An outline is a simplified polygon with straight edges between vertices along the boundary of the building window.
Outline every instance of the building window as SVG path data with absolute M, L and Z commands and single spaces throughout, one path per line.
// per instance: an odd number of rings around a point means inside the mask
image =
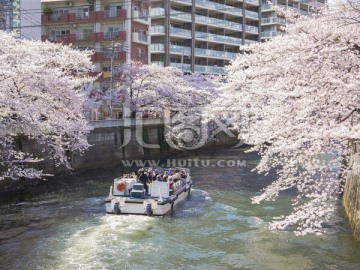
M 52 19 L 50 20 L 60 20 L 61 16 L 61 15 L 66 14 L 70 13 L 69 12 L 69 10 L 65 9 L 56 9 L 54 10 L 53 10 L 50 18 Z
M 111 67 L 109 66 L 103 66 L 102 69 L 103 72 L 111 72 Z
M 52 30 L 50 31 L 49 40 L 52 41 L 56 41 L 60 40 L 62 35 L 66 35 L 70 34 L 70 30 L 66 30 L 67 29 L 63 30 Z
M 136 51 L 137 57 L 140 58 L 142 57 L 142 49 L 141 48 L 137 48 Z

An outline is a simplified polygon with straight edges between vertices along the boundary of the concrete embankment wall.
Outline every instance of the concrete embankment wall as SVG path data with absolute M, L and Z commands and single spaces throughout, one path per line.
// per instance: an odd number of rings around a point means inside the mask
M 229 147 L 237 145 L 239 142 L 236 134 L 232 137 L 223 132 L 217 134 L 215 140 L 208 142 L 202 147 L 189 152 L 173 148 L 166 142 L 164 124 L 158 119 L 147 119 L 142 123 L 137 120 L 132 119 L 130 124 L 124 123 L 124 120 L 118 120 L 100 121 L 91 123 L 94 128 L 88 136 L 88 141 L 92 146 L 81 155 L 76 152 L 69 152 L 68 155 L 73 170 L 69 171 L 63 166 L 55 166 L 54 162 L 51 158 L 47 158 L 43 161 L 32 165 L 38 169 L 42 169 L 45 172 L 57 176 L 64 176 L 66 179 L 66 174 L 80 172 L 89 169 L 112 169 L 118 165 L 122 166 L 122 160 L 126 160 L 130 161 L 135 160 L 169 160 L 185 158 L 190 153 L 196 156 L 196 152 L 205 149 L 212 149 Z M 42 180 L 33 180 L 21 179 L 17 181 L 9 180 L 0 181 L 0 202 L 13 201 L 21 201 L 25 199 L 28 193 L 32 191 L 36 192 L 38 184 L 41 184 Z M 40 156 L 43 156 L 44 147 L 23 137 L 18 143 L 21 147 L 22 151 Z M 149 144 L 153 146 L 157 145 L 157 148 L 147 147 L 144 143 Z
M 77 152 L 69 153 L 71 164 L 74 171 L 78 171 L 86 169 L 103 167 L 121 164 L 121 160 L 146 159 L 170 158 L 176 155 L 186 154 L 186 152 L 172 147 L 168 144 L 165 138 L 165 131 L 163 123 L 157 119 L 148 119 L 150 120 L 138 123 L 134 122 L 129 125 L 124 125 L 121 121 L 117 124 L 115 121 L 93 123 L 94 128 L 88 136 L 88 142 L 92 145 L 86 152 L 81 155 Z M 216 135 L 216 139 L 208 142 L 203 146 L 195 150 L 208 149 L 220 147 L 228 147 L 235 146 L 239 141 L 236 134 L 232 138 L 223 131 Z M 41 165 L 48 172 L 57 175 L 62 174 L 65 172 L 63 167 L 55 167 L 53 161 L 47 160 Z M 35 151 L 40 152 L 30 143 L 28 147 Z
M 345 188 L 343 196 L 343 205 L 350 224 L 353 231 L 354 237 L 360 242 L 360 144 L 359 142 L 353 145 L 354 150 L 357 154 L 353 161 L 352 168 L 352 172 L 346 180 Z

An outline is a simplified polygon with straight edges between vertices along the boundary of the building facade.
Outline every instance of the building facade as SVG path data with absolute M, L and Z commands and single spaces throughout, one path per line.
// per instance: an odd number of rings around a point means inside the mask
M 20 18 L 20 10 L 21 12 L 20 4 L 20 0 L 0 0 L 0 29 L 7 32 L 12 32 L 18 37 L 20 37 L 20 31 L 21 27 Z
M 114 100 L 113 93 L 115 80 L 113 74 L 116 67 L 131 60 L 147 64 L 149 63 L 150 55 L 149 47 L 150 43 L 149 33 L 150 23 L 149 11 L 150 3 L 145 0 L 122 0 L 118 1 L 110 0 L 78 0 L 74 1 L 54 0 L 42 0 L 42 40 L 46 40 L 64 44 L 70 44 L 75 48 L 82 50 L 93 50 L 92 60 L 96 67 L 96 73 L 102 73 L 91 88 L 92 95 L 95 91 L 98 97 L 95 102 L 90 102 L 86 106 L 86 112 L 90 114 L 88 119 L 121 118 L 122 106 L 120 100 Z
M 0 0 L 0 30 L 8 32 L 12 32 L 15 36 L 19 38 L 32 39 L 40 39 L 41 35 L 41 16 L 40 12 L 41 6 L 41 0 L 26 1 L 28 0 Z
M 206 74 L 225 74 L 225 67 L 236 57 L 240 45 L 249 44 L 260 41 L 260 8 L 258 0 L 218 0 L 214 1 L 204 0 L 153 0 L 150 14 L 152 19 L 151 28 L 151 63 L 156 63 L 161 66 L 174 66 L 179 68 L 186 72 L 194 72 Z
M 267 0 L 262 0 L 261 11 L 261 40 L 264 41 L 270 38 L 283 34 L 283 31 L 281 31 L 281 26 L 284 26 L 286 22 L 285 19 L 277 15 L 273 5 L 270 5 Z M 316 12 L 325 5 L 325 0 L 314 1 L 312 0 L 272 0 L 271 2 L 281 8 L 285 9 L 291 9 L 295 12 L 301 15 L 309 15 Z
M 120 1 L 106 0 L 81 0 L 75 1 L 53 0 L 42 0 L 42 39 L 65 44 L 72 44 L 72 46 L 81 50 L 85 49 L 89 49 L 95 52 L 92 59 L 98 71 L 103 72 L 103 80 L 108 80 L 112 66 L 116 66 L 130 60 L 138 61 L 145 64 L 149 63 L 149 49 L 150 41 L 148 34 L 150 24 L 149 11 L 149 4 L 144 1 L 134 1 L 124 0 Z

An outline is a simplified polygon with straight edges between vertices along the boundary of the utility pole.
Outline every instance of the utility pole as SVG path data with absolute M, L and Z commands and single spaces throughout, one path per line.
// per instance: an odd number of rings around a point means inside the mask
M 110 70 L 111 68 L 110 83 L 110 120 L 112 117 L 112 111 L 113 113 L 112 106 L 112 100 L 113 84 L 113 71 L 114 53 L 115 49 L 114 47 L 114 43 L 112 40 L 111 51 L 111 65 Z
M 183 59 L 184 53 L 184 51 L 182 51 L 181 58 L 181 70 L 183 74 L 183 65 L 184 57 Z

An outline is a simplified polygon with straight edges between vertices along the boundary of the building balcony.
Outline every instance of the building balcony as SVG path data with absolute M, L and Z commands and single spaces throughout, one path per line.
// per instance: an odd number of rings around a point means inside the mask
M 187 38 L 191 38 L 192 34 L 191 30 L 174 27 L 171 27 L 170 30 L 170 35 L 177 36 L 185 37 Z
M 103 41 L 113 41 L 122 42 L 126 41 L 126 31 L 119 31 L 117 32 L 108 32 L 104 33 L 104 40 L 100 40 L 100 42 Z
M 199 15 L 195 15 L 195 22 L 197 23 L 201 23 L 207 25 L 211 25 L 219 27 L 219 26 L 222 27 L 237 30 L 237 31 L 241 31 L 243 30 L 242 25 L 241 23 L 225 20 L 215 18 Z
M 225 44 L 239 46 L 242 44 L 242 38 L 228 36 L 222 35 L 212 34 L 212 33 L 196 31 L 195 34 L 195 39 L 198 40 L 210 41 L 212 42 Z M 175 36 L 185 38 L 191 38 L 192 34 L 191 30 L 184 29 L 180 28 L 172 27 L 171 26 L 170 31 L 171 36 Z M 151 29 L 151 35 L 153 36 L 160 35 L 164 35 L 165 33 L 165 27 L 163 26 L 152 26 Z M 256 26 L 255 28 L 251 30 L 256 30 L 256 34 L 258 34 L 258 29 Z M 251 31 L 250 28 L 249 31 Z M 246 44 L 246 39 L 245 42 Z
M 47 15 L 42 15 L 41 20 L 44 25 L 50 24 L 79 23 L 91 23 L 104 21 L 108 21 L 125 20 L 126 18 L 126 10 L 119 10 L 91 11 L 87 13 L 79 14 L 76 12 L 65 14 L 53 14 L 49 16 Z
M 114 52 L 108 51 L 110 52 L 96 52 L 91 56 L 91 60 L 94 62 L 111 62 L 111 61 L 113 57 L 113 61 L 119 61 L 121 62 L 126 61 L 126 52 L 124 51 Z
M 199 65 L 195 65 L 195 72 L 199 73 L 216 74 L 225 74 L 225 67 L 211 66 Z M 191 65 L 186 63 L 176 62 L 170 62 L 170 66 L 175 67 L 183 71 L 184 72 L 191 72 Z M 153 64 L 163 67 L 165 66 L 164 62 L 158 61 L 154 61 L 150 63 Z
M 149 40 L 148 42 L 148 35 L 145 35 L 137 32 L 133 32 L 132 35 L 132 42 L 144 44 L 148 44 Z
M 76 43 L 76 35 L 74 34 L 67 34 L 65 35 L 43 35 L 41 36 L 41 40 L 44 41 L 48 40 L 48 41 L 61 43 L 68 44 L 72 44 Z
M 186 63 L 170 62 L 170 66 L 175 67 L 183 71 L 184 72 L 191 72 L 191 65 Z
M 254 33 L 258 34 L 259 28 L 255 26 L 249 25 L 245 25 L 245 31 L 247 32 Z
M 150 15 L 152 18 L 155 17 L 164 17 L 165 15 L 165 9 L 163 8 L 152 8 L 150 11 Z
M 148 10 L 132 10 L 133 16 L 132 18 L 134 22 L 135 21 L 144 24 L 150 25 L 151 21 Z
M 115 41 L 122 42 L 126 40 L 126 32 L 124 31 L 120 31 L 118 32 L 105 32 L 107 33 L 100 32 L 87 34 L 81 33 L 76 34 L 76 41 L 79 42 L 98 42 Z
M 161 35 L 165 34 L 165 26 L 159 25 L 155 26 L 151 26 L 150 31 L 152 36 L 155 35 L 153 36 L 157 35 Z
M 90 43 L 100 42 L 113 41 L 122 42 L 126 41 L 126 32 L 124 31 L 120 31 L 118 32 L 109 32 L 105 33 L 105 34 L 101 32 L 93 33 L 79 33 L 75 34 L 57 35 L 44 35 L 42 36 L 42 40 L 48 40 L 52 42 L 60 42 L 65 44 Z
M 249 45 L 257 43 L 260 43 L 258 41 L 245 39 L 245 45 Z
M 183 4 L 192 5 L 192 0 L 171 0 L 174 2 L 182 3 Z
M 259 6 L 259 0 L 246 0 L 246 4 L 251 4 L 252 5 Z
M 268 18 L 262 18 L 261 21 L 263 25 L 270 24 L 285 24 L 285 19 L 277 17 L 272 17 Z
M 170 45 L 170 53 L 182 55 L 191 55 L 191 47 L 176 45 Z
M 199 65 L 195 65 L 195 72 L 199 73 L 216 74 L 225 74 L 225 67 L 211 66 Z
M 262 12 L 267 11 L 274 11 L 273 5 L 268 4 L 265 4 L 261 5 L 261 10 Z
M 259 13 L 247 10 L 245 10 L 245 15 L 247 18 L 258 19 L 259 17 Z
M 192 17 L 191 13 L 187 13 L 185 12 L 172 9 L 170 11 L 171 16 L 170 14 L 171 19 L 175 19 L 183 21 L 191 22 L 192 21 Z
M 240 8 L 233 7 L 231 6 L 218 3 L 212 1 L 204 0 L 195 0 L 196 6 L 200 6 L 205 7 L 210 9 L 215 10 L 219 12 L 235 14 L 239 16 L 242 16 L 242 9 Z
M 162 67 L 164 67 L 165 66 L 164 62 L 160 61 L 152 61 L 151 64 L 156 65 Z
M 261 37 L 262 39 L 267 38 L 269 38 L 274 37 L 279 35 L 281 34 L 277 31 L 263 31 L 265 32 L 261 32 Z
M 196 39 L 209 41 L 214 42 L 216 42 L 226 44 L 236 45 L 240 46 L 242 43 L 242 38 L 232 37 L 228 36 L 220 35 L 204 32 L 202 32 L 196 31 L 195 35 Z
M 164 53 L 165 51 L 165 45 L 162 43 L 154 43 L 150 45 L 150 52 L 153 53 Z
M 215 58 L 232 60 L 236 59 L 237 53 L 221 51 L 206 49 L 199 48 L 195 48 L 195 56 L 198 57 Z

